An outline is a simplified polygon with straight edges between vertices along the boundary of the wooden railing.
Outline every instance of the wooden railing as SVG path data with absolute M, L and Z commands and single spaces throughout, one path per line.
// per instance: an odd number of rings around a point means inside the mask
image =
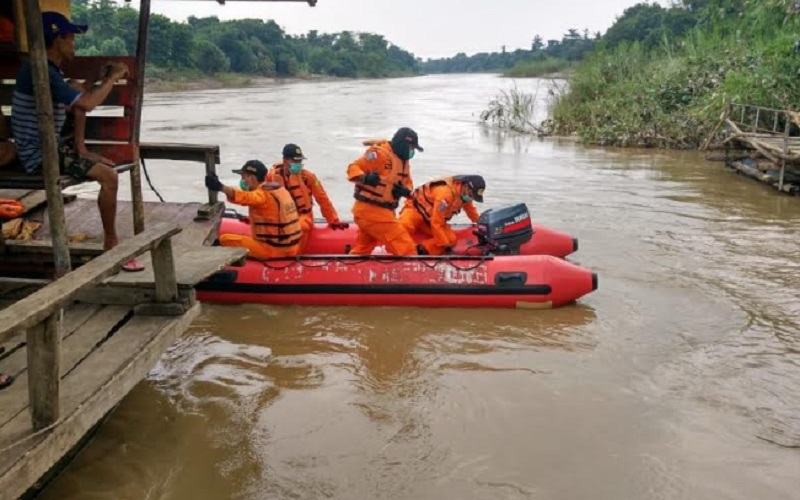
M 0 311 L 0 342 L 7 340 L 17 332 L 26 331 L 29 386 L 29 398 L 34 429 L 39 430 L 56 422 L 59 417 L 60 354 L 62 310 L 72 302 L 80 292 L 98 283 L 116 272 L 130 259 L 147 251 L 152 251 L 152 262 L 155 281 L 155 302 L 161 305 L 178 301 L 178 288 L 172 249 L 171 237 L 182 231 L 177 225 L 164 223 L 153 226 L 27 297 Z
M 756 138 L 760 136 L 774 137 L 783 135 L 783 147 L 780 174 L 778 182 L 778 189 L 783 192 L 786 166 L 786 159 L 789 149 L 789 140 L 793 123 L 796 118 L 796 114 L 790 111 L 745 104 L 731 103 L 726 110 L 728 134 L 731 134 L 731 130 Z

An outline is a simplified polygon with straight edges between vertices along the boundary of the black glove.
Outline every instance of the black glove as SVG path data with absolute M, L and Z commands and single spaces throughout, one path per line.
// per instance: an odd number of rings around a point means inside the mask
M 375 172 L 370 172 L 363 175 L 361 180 L 363 184 L 370 186 L 378 186 L 381 180 L 379 175 Z
M 329 228 L 333 230 L 343 230 L 349 228 L 349 223 L 343 222 L 332 222 L 334 223 L 329 223 Z
M 393 186 L 392 193 L 395 199 L 399 199 L 400 197 L 404 197 L 408 198 L 411 194 L 411 190 L 410 190 L 405 186 L 399 182 Z
M 223 190 L 223 185 L 216 174 L 207 174 L 205 178 L 205 185 L 209 190 L 217 192 Z

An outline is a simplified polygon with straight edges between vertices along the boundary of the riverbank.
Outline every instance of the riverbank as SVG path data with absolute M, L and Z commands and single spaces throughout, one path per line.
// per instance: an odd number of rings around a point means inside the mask
M 554 134 L 577 134 L 585 143 L 609 146 L 696 149 L 711 141 L 720 129 L 720 118 L 729 103 L 740 103 L 780 109 L 792 108 L 792 103 L 800 102 L 800 84 L 796 78 L 800 51 L 796 34 L 800 24 L 800 10 L 787 12 L 784 6 L 747 1 L 747 8 L 721 13 L 713 9 L 699 10 L 698 19 L 710 19 L 715 21 L 699 23 L 682 37 L 652 46 L 639 41 L 600 48 L 577 66 L 563 92 L 556 94 L 551 107 Z
M 292 77 L 263 77 L 251 75 L 232 73 L 226 73 L 213 76 L 173 75 L 165 77 L 150 77 L 145 80 L 145 92 L 149 94 L 230 88 L 242 88 L 291 83 L 308 82 L 325 82 L 345 80 L 345 78 L 322 75 L 311 75 Z

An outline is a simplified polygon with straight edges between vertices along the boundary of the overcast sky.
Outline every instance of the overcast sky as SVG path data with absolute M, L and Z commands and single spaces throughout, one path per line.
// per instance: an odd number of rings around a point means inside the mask
M 341 0 L 320 0 L 313 8 L 302 2 L 272 2 L 230 1 L 223 6 L 214 1 L 170 0 L 154 0 L 152 10 L 176 20 L 184 20 L 191 15 L 201 17 L 215 15 L 222 19 L 257 18 L 274 20 L 290 34 L 301 34 L 313 29 L 323 32 L 366 31 L 384 35 L 391 42 L 423 58 L 452 56 L 459 52 L 471 53 L 499 51 L 504 44 L 508 49 L 529 48 L 534 35 L 539 34 L 545 39 L 559 39 L 570 28 L 604 32 L 625 9 L 644 0 Z

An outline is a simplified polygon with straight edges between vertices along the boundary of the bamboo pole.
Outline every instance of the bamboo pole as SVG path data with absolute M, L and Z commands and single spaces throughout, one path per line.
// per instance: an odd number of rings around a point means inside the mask
M 61 278 L 69 272 L 71 267 L 61 186 L 52 99 L 49 81 L 49 74 L 40 7 L 37 0 L 23 0 L 30 63 L 32 68 L 38 127 L 41 141 L 43 161 L 43 172 L 54 257 L 56 279 Z M 29 376 L 29 398 L 34 429 L 39 430 L 56 422 L 59 417 L 61 338 L 62 309 L 57 308 L 42 324 L 43 328 L 32 328 L 26 333 Z
M 134 165 L 130 172 L 133 209 L 133 219 L 134 233 L 137 234 L 143 231 L 145 227 L 141 172 L 141 165 L 139 148 L 141 127 L 141 120 L 144 97 L 145 67 L 148 29 L 150 18 L 151 0 L 140 0 L 139 20 L 136 57 L 136 105 L 134 110 L 132 140 L 133 146 Z
M 783 147 L 783 151 L 779 181 L 778 189 L 783 192 L 784 179 L 788 153 L 788 146 L 791 123 L 790 117 L 787 114 L 786 119 L 786 123 L 784 133 Z

